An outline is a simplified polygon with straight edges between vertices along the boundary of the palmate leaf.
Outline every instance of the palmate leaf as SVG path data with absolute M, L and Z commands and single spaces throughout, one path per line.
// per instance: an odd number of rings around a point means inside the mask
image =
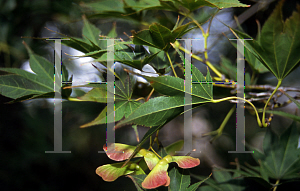
M 128 164 L 128 163 L 138 152 L 141 148 L 144 143 L 156 132 L 160 129 L 166 124 L 171 121 L 175 116 L 176 118 L 175 114 L 174 117 L 167 120 L 156 126 L 153 126 L 149 129 L 141 140 L 139 144 L 137 145 L 135 150 L 132 154 L 127 160 L 124 164 L 124 165 Z M 177 115 L 177 116 L 181 114 L 181 113 Z M 163 153 L 165 153 L 164 151 Z
M 229 172 L 233 170 L 231 169 L 226 169 L 214 167 L 213 169 L 213 173 L 208 177 L 195 175 L 192 175 L 193 177 L 203 181 L 194 184 L 194 185 L 203 183 L 205 181 L 206 185 L 207 183 L 208 185 L 200 187 L 199 191 L 220 191 L 229 190 L 240 191 L 247 190 L 245 182 L 242 178 L 243 177 L 236 177 L 230 173 Z M 197 190 L 195 189 L 190 189 L 193 185 L 189 187 L 188 191 Z M 209 178 L 212 175 L 214 179 Z
M 142 70 L 143 67 L 150 62 L 151 62 L 152 59 L 156 57 L 159 52 L 152 54 L 148 54 L 147 50 L 143 46 L 139 45 L 135 45 L 134 50 L 133 52 L 128 46 L 124 45 L 123 44 L 123 48 L 119 46 L 119 50 L 115 52 L 115 60 L 122 63 L 137 69 Z
M 267 177 L 273 178 L 277 180 L 287 179 L 294 178 L 300 178 L 299 171 L 300 173 L 300 149 L 297 148 L 298 144 L 299 135 L 297 131 L 297 126 L 295 121 L 281 136 L 279 136 L 273 132 L 268 128 L 264 139 L 263 148 L 264 152 L 262 153 L 256 149 L 254 153 L 253 152 L 253 157 L 258 161 L 260 160 L 261 171 L 262 170 L 266 173 Z
M 121 122 L 117 124 L 117 127 L 122 126 L 128 124 L 133 124 L 148 126 L 155 126 L 160 124 L 165 121 L 174 117 L 183 112 L 185 91 L 184 90 L 184 83 L 183 79 L 173 77 L 169 76 L 155 77 L 157 78 L 144 76 L 146 79 L 154 80 L 151 83 L 155 90 L 161 93 L 166 95 L 170 95 L 170 97 L 158 97 L 151 99 L 143 104 L 139 107 L 129 116 Z M 208 73 L 206 79 L 204 77 L 199 70 L 195 67 L 193 67 L 193 80 L 200 83 L 192 84 L 193 91 L 192 92 L 192 104 L 198 104 L 212 102 L 213 100 L 212 83 L 206 83 L 206 80 L 212 81 L 209 72 Z
M 188 27 L 190 23 L 188 23 L 179 27 L 178 27 L 172 31 L 164 26 L 161 25 L 157 23 L 153 23 L 155 24 L 150 25 L 149 29 L 143 30 L 138 32 L 132 31 L 133 36 L 133 42 L 134 44 L 150 46 L 162 50 L 166 51 L 172 46 L 169 44 L 175 42 L 176 38 L 179 38 L 194 28 L 188 28 Z
M 229 190 L 240 191 L 245 190 L 244 180 L 240 178 L 236 178 L 235 180 L 231 173 L 215 168 L 214 167 L 212 175 L 217 184 L 214 184 L 220 188 L 220 190 Z
M 166 68 L 170 65 L 169 64 L 167 61 L 167 56 L 166 58 L 165 52 L 159 49 L 149 46 L 149 50 L 152 54 L 156 54 L 156 55 L 151 61 L 150 65 L 157 69 L 158 70 Z
M 153 59 L 157 56 L 158 52 L 152 54 L 148 54 L 144 47 L 140 45 L 136 45 L 134 49 L 131 45 L 132 43 L 133 42 L 130 41 L 126 42 L 118 42 L 114 44 L 114 52 L 115 58 L 114 56 L 114 61 L 119 62 L 140 70 Z M 107 51 L 105 50 L 99 50 L 101 51 L 97 51 L 85 54 L 84 56 L 91 56 L 97 60 L 94 60 L 100 62 L 104 65 L 106 65 L 107 57 Z
M 147 132 L 144 136 L 139 144 L 138 144 L 136 149 L 132 155 L 125 163 L 126 165 L 134 155 L 138 152 L 141 147 L 150 136 L 160 129 L 167 123 L 177 116 L 184 112 L 183 108 L 185 104 L 184 103 L 184 95 L 176 95 L 178 96 L 164 97 L 164 96 L 151 99 L 138 107 L 134 112 L 122 121 L 117 124 L 116 127 L 117 128 L 127 124 L 134 124 L 148 126 L 153 126 Z M 212 84 L 208 84 L 208 87 L 211 86 L 211 88 L 208 88 L 209 95 L 206 97 L 200 97 L 194 96 L 192 100 L 192 104 L 201 104 L 214 101 L 213 100 Z M 193 69 L 193 70 L 197 76 L 195 79 L 202 79 L 204 78 L 198 69 Z M 176 85 L 170 87 L 181 93 L 182 88 L 176 88 L 177 83 Z M 211 81 L 211 76 L 210 78 L 209 72 L 205 80 Z M 202 87 L 203 89 L 202 84 L 198 84 L 199 91 Z
M 106 49 L 106 42 L 102 42 L 99 40 L 100 38 L 101 31 L 95 26 L 88 21 L 85 16 L 82 16 L 84 25 L 82 30 L 82 34 L 83 38 L 71 37 L 67 37 L 71 40 L 65 40 L 61 41 L 62 44 L 70 47 L 80 51 L 84 53 L 89 53 L 91 57 L 96 58 L 97 58 L 104 54 Z M 93 52 L 95 53 L 90 53 Z
M 253 40 L 249 40 L 245 42 L 245 46 L 251 53 L 257 57 L 259 61 L 265 65 L 276 77 L 278 80 L 282 80 L 294 69 L 298 66 L 300 59 L 300 53 L 299 55 L 300 47 L 300 12 L 299 14 L 300 6 L 297 7 L 298 12 L 293 12 L 292 16 L 283 23 L 282 13 L 281 8 L 282 10 L 283 1 L 280 1 L 272 14 L 268 19 L 264 25 L 262 29 L 260 39 L 259 41 Z M 250 38 L 248 35 L 239 31 L 232 29 L 240 38 Z
M 136 101 L 131 100 L 131 96 L 132 96 L 134 82 L 133 78 L 128 75 L 124 81 L 124 82 L 120 80 L 115 82 L 115 109 L 114 112 L 108 113 L 107 112 L 107 108 L 106 106 L 99 115 L 92 121 L 88 123 L 81 126 L 82 128 L 101 124 L 110 123 L 121 120 L 124 116 L 127 117 L 137 108 L 141 105 L 141 103 Z M 107 102 L 107 96 L 111 96 L 111 98 L 114 94 L 113 92 L 107 92 L 106 88 L 102 86 L 102 87 L 95 88 L 90 91 L 83 96 L 79 98 L 80 100 L 87 101 L 91 101 L 105 103 Z M 114 121 L 107 121 L 106 117 L 111 115 L 114 116 Z M 109 116 L 108 119 L 110 119 Z
M 30 58 L 29 60 L 31 69 L 36 73 L 34 74 L 30 73 L 21 69 L 15 68 L 1 68 L 0 70 L 15 74 L 13 75 L 4 75 L 0 76 L 0 94 L 15 99 L 23 97 L 29 99 L 32 97 L 43 94 L 46 94 L 54 91 L 54 65 L 50 62 L 44 58 L 38 55 L 34 54 L 30 48 L 24 43 L 28 51 Z M 22 99 L 18 101 L 22 101 Z
M 101 32 L 96 26 L 92 24 L 87 20 L 85 16 L 83 16 L 83 18 L 84 26 L 82 30 L 82 34 L 83 38 L 87 39 L 87 42 L 90 42 L 91 45 L 100 45 L 99 36 Z
M 250 46 L 249 48 L 244 50 L 245 55 L 245 59 L 249 64 L 252 69 L 253 70 L 257 71 L 259 73 L 265 73 L 269 71 L 256 57 L 256 56 L 252 54 L 253 51 Z M 259 36 L 258 39 L 259 41 Z M 260 35 L 259 33 L 258 35 Z M 249 49 L 251 50 L 248 50 Z
M 167 119 L 173 118 L 183 112 L 184 100 L 184 98 L 179 96 L 177 98 L 176 96 L 172 97 L 165 97 L 161 96 L 163 97 L 158 97 L 151 99 L 140 106 L 130 115 L 122 121 L 117 124 L 117 128 L 124 125 L 129 124 L 133 124 L 147 126 L 155 126 L 159 125 Z
M 151 77 L 143 76 L 145 78 L 149 81 L 151 85 L 155 90 L 156 91 L 162 94 L 170 96 L 184 96 L 185 94 L 184 83 L 185 83 L 183 79 L 170 76 Z M 212 101 L 213 99 L 213 89 L 212 80 L 209 71 L 207 73 L 207 77 L 205 78 L 201 72 L 193 65 L 192 66 L 192 78 L 193 82 L 198 82 L 196 83 L 192 83 L 192 90 L 191 94 L 193 99 L 198 100 L 203 100 Z

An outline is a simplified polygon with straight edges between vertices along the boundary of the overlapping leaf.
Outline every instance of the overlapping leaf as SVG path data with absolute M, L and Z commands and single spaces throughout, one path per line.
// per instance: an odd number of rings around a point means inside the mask
M 120 80 L 115 82 L 115 111 L 110 113 L 107 113 L 107 107 L 99 114 L 97 118 L 93 120 L 93 121 L 81 126 L 82 127 L 86 127 L 94 125 L 109 123 L 113 123 L 112 122 L 121 120 L 124 116 L 127 117 L 138 107 L 139 107 L 141 103 L 131 100 L 134 82 L 133 78 L 132 78 L 128 75 L 124 82 Z M 93 101 L 97 102 L 106 103 L 107 101 L 107 96 L 113 98 L 114 94 L 113 92 L 109 92 L 105 89 L 107 88 L 99 87 L 100 88 L 95 88 L 93 89 L 83 96 L 78 99 L 80 99 L 84 101 Z M 108 121 L 106 120 L 111 118 L 107 118 L 105 117 L 113 115 L 114 117 L 114 121 Z
M 134 37 L 133 39 L 133 43 L 136 44 L 149 46 L 160 49 L 161 50 L 167 51 L 170 47 L 170 43 L 171 43 L 175 42 L 176 38 L 179 38 L 194 28 L 188 28 L 188 27 L 190 23 L 188 23 L 179 27 L 178 27 L 172 31 L 164 26 L 161 25 L 157 23 L 153 23 L 155 24 L 150 25 L 149 29 L 140 31 L 136 33 L 135 31 L 132 31 Z
M 164 77 L 150 78 L 146 77 L 147 79 L 156 80 L 150 84 L 159 92 L 168 95 L 174 95 L 170 97 L 158 97 L 151 99 L 147 102 L 143 104 L 139 107 L 130 115 L 116 126 L 120 126 L 133 123 L 139 125 L 150 126 L 154 126 L 158 125 L 167 120 L 183 112 L 184 100 L 184 82 L 182 79 L 168 76 L 162 76 Z M 199 83 L 197 84 L 193 84 L 192 100 L 192 104 L 196 104 L 205 103 L 213 101 L 212 88 L 212 83 L 203 84 Z M 195 78 L 198 82 L 203 82 L 204 78 L 202 74 L 194 68 L 193 70 Z M 207 78 L 210 79 L 209 72 Z
M 245 44 L 246 48 L 254 55 L 258 58 L 258 60 L 262 63 L 280 80 L 284 79 L 290 72 L 298 66 L 300 60 L 300 56 L 299 52 L 300 48 L 300 12 L 299 14 L 300 7 L 298 6 L 298 11 L 293 13 L 291 17 L 284 22 L 282 16 L 282 10 L 283 1 L 281 1 L 275 9 L 271 16 L 267 20 L 262 29 L 261 34 L 259 41 L 254 40 L 246 41 Z M 250 38 L 247 34 L 234 30 L 240 38 Z
M 166 68 L 170 65 L 169 64 L 167 60 L 167 58 L 164 51 L 161 50 L 150 46 L 149 49 L 149 50 L 152 54 L 156 54 L 156 56 L 152 59 L 150 63 L 151 63 L 152 66 L 158 70 Z
M 263 171 L 266 175 L 268 177 L 278 180 L 294 178 L 300 178 L 299 174 L 300 168 L 300 149 L 296 147 L 298 147 L 298 143 L 299 135 L 297 131 L 297 126 L 295 122 L 280 136 L 279 136 L 273 132 L 268 128 L 264 139 L 263 148 L 263 153 L 255 149 L 253 156 L 258 162 L 260 160 L 261 173 Z
M 147 6 L 143 8 L 141 4 L 145 5 L 144 1 L 142 1 L 136 2 L 133 7 L 133 1 L 131 0 L 101 0 L 103 1 L 99 1 L 91 2 L 81 3 L 81 7 L 83 8 L 83 12 L 87 13 L 89 18 L 114 18 L 120 20 L 129 20 L 134 23 L 138 24 L 142 19 L 142 15 L 138 13 L 140 12 L 139 11 L 149 8 L 153 5 L 153 1 L 151 0 L 147 0 L 149 1 L 148 6 Z
M 83 8 L 84 7 L 91 9 L 96 13 L 101 14 L 105 16 L 111 16 L 115 13 L 121 16 L 128 14 L 127 9 L 131 9 L 137 12 L 144 10 L 154 9 L 159 10 L 180 11 L 182 6 L 186 8 L 190 12 L 191 12 L 203 6 L 216 7 L 220 9 L 234 7 L 249 7 L 249 5 L 242 4 L 237 0 L 229 0 L 225 1 L 219 0 L 145 0 L 141 1 L 129 0 L 125 0 L 120 2 L 112 1 L 105 1 L 100 2 L 96 2 L 83 4 Z M 110 8 L 114 7 L 115 3 L 119 5 L 115 9 Z M 119 13 L 124 13 L 122 14 Z
M 122 121 L 116 125 L 119 127 L 128 124 L 134 124 L 148 126 L 153 126 L 160 125 L 160 124 L 168 119 L 172 118 L 183 112 L 184 100 L 184 98 L 179 96 L 177 96 L 172 97 L 158 97 L 151 99 L 147 102 L 146 102 L 139 107 L 130 115 Z
M 62 40 L 62 44 L 70 47 L 80 51 L 84 53 L 89 53 L 91 57 L 96 58 L 97 58 L 103 55 L 106 51 L 106 42 L 102 42 L 99 40 L 100 38 L 101 31 L 95 26 L 88 21 L 84 15 L 83 17 L 83 21 L 84 25 L 82 30 L 82 34 L 83 38 L 71 37 L 67 37 L 71 39 L 69 40 Z
M 264 73 L 269 71 L 261 62 L 261 61 L 254 56 L 251 52 L 253 52 L 253 48 L 252 50 L 250 46 L 248 51 L 248 49 L 245 49 L 245 60 L 248 62 L 252 69 L 260 73 Z
M 174 168 L 169 172 L 170 180 L 171 178 L 170 185 L 170 190 L 173 191 L 186 191 L 187 188 L 190 184 L 190 176 L 188 170 L 184 169 L 180 169 Z
M 203 6 L 216 7 L 220 9 L 226 8 L 237 7 L 248 7 L 250 6 L 241 3 L 237 0 L 225 0 L 227 1 L 219 0 L 173 0 L 178 3 L 179 3 L 191 11 L 195 10 Z
M 134 47 L 131 46 L 132 42 L 128 41 L 130 42 L 115 42 L 114 47 L 114 61 L 120 62 L 127 65 L 140 70 L 142 69 L 144 65 L 148 64 L 152 59 L 156 57 L 156 55 L 160 52 L 158 52 L 151 54 L 148 53 L 143 46 L 137 45 Z M 97 59 L 95 61 L 101 62 L 102 64 L 106 65 L 107 57 L 107 51 L 105 50 L 98 50 L 100 51 L 96 51 L 89 53 L 88 53 L 83 56 L 90 56 Z
M 151 86 L 158 92 L 165 95 L 172 96 L 184 96 L 186 92 L 185 91 L 185 82 L 183 79 L 170 76 L 151 77 L 143 76 L 149 81 L 150 81 Z M 203 75 L 193 64 L 192 66 L 192 73 L 193 71 L 192 79 L 194 83 L 192 83 L 192 90 L 191 94 L 193 99 L 198 100 L 205 100 L 210 101 L 214 98 L 212 93 L 213 89 L 212 80 L 209 71 L 208 71 L 206 79 Z

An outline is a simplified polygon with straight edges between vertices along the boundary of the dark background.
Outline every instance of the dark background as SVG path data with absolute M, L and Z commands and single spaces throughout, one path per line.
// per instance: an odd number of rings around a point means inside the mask
M 121 177 L 112 183 L 104 182 L 101 177 L 95 174 L 95 170 L 98 166 L 112 162 L 103 154 L 98 154 L 105 142 L 105 126 L 97 126 L 80 130 L 79 126 L 90 121 L 96 117 L 104 107 L 104 104 L 63 102 L 63 150 L 72 151 L 72 154 L 45 154 L 45 151 L 53 151 L 53 111 L 53 106 L 44 100 L 26 102 L 27 106 L 22 103 L 4 104 L 12 99 L 0 96 L 0 190 L 74 190 L 78 191 L 93 190 L 109 191 L 116 190 L 136 190 L 130 178 Z M 78 7 L 79 1 L 61 0 L 0 0 L 0 67 L 19 67 L 29 57 L 22 43 L 23 39 L 32 48 L 35 53 L 42 55 L 48 54 L 45 45 L 45 41 L 29 38 L 20 37 L 41 37 L 41 32 L 44 28 L 46 22 L 52 21 L 57 23 L 66 34 L 72 30 L 60 23 L 70 23 L 80 20 L 82 13 Z M 273 2 L 265 9 L 256 13 L 248 19 L 242 25 L 248 34 L 255 37 L 257 31 L 256 18 L 262 25 L 271 13 L 277 2 Z M 129 134 L 133 134 L 133 130 L 129 128 L 123 128 L 116 132 L 116 140 L 129 144 L 136 144 Z M 296 1 L 286 1 L 284 8 L 284 16 L 287 17 L 291 14 L 291 10 L 295 9 Z M 192 170 L 196 173 L 207 176 L 212 169 L 204 164 L 200 168 Z M 227 151 L 220 149 L 226 163 L 232 162 L 237 155 L 228 155 Z M 241 14 L 245 9 L 240 8 L 235 8 L 235 15 Z M 215 117 L 218 113 L 208 115 L 209 120 L 216 120 Z M 240 1 L 247 4 L 255 4 L 251 1 Z M 240 155 L 241 161 L 246 160 L 252 161 Z M 234 131 L 229 132 L 234 136 Z

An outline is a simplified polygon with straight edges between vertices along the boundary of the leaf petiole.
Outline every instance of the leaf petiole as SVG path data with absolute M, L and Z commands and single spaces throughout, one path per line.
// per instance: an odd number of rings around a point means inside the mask
M 262 124 L 259 117 L 256 107 L 249 101 L 243 98 L 237 97 L 227 97 L 225 98 L 224 98 L 216 100 L 212 100 L 212 103 L 218 103 L 224 101 L 235 99 L 241 100 L 245 101 L 252 106 L 256 114 L 257 120 L 259 127 L 262 127 Z
M 177 74 L 176 73 L 173 65 L 170 57 L 168 52 L 165 52 L 167 56 L 170 63 L 170 65 L 175 76 L 176 78 L 177 76 Z
M 210 142 L 212 142 L 222 135 L 222 133 L 229 119 L 233 113 L 235 109 L 235 106 L 233 106 L 229 112 L 227 114 L 225 118 L 220 126 L 217 130 L 207 133 L 206 133 L 201 136 L 215 135 L 217 135 L 211 139 Z
M 265 114 L 267 106 L 270 101 L 275 93 L 276 93 L 282 82 L 282 79 L 280 79 L 279 78 L 278 83 L 275 89 L 272 93 L 268 100 L 267 101 L 264 107 L 262 121 L 263 127 L 267 127 L 268 125 L 265 121 Z
M 220 78 L 224 77 L 223 76 L 208 60 L 204 60 L 200 57 L 194 54 L 193 54 L 187 50 L 182 47 L 182 46 L 176 44 L 172 44 L 172 43 L 170 44 L 174 47 L 178 46 L 178 48 L 188 54 L 191 54 L 191 57 L 205 64 Z M 224 79 L 228 81 L 230 80 L 226 79 Z

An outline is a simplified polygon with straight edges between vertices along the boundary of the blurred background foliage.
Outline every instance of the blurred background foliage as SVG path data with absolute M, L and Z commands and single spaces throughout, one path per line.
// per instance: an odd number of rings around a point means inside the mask
M 76 190 L 80 191 L 91 190 L 136 190 L 130 179 L 125 177 L 120 177 L 113 183 L 104 182 L 100 177 L 95 174 L 95 170 L 98 166 L 112 162 L 103 154 L 98 154 L 105 142 L 105 125 L 98 126 L 82 129 L 78 127 L 92 120 L 104 109 L 105 104 L 100 104 L 81 102 L 63 102 L 63 150 L 72 151 L 72 154 L 45 154 L 45 151 L 53 151 L 53 105 L 44 100 L 31 101 L 24 103 L 6 104 L 10 99 L 0 95 L 1 106 L 0 111 L 0 154 L 1 158 L 0 169 L 0 182 L 1 190 Z M 104 34 L 108 33 L 115 22 L 117 27 L 118 37 L 126 38 L 125 32 L 130 35 L 132 29 L 138 31 L 147 27 L 154 22 L 158 22 L 170 28 L 174 26 L 178 15 L 167 11 L 148 10 L 136 13 L 124 21 L 121 16 L 115 17 L 108 15 L 94 15 L 83 5 L 91 1 L 67 0 L 0 0 L 0 67 L 19 67 L 29 58 L 22 41 L 24 40 L 37 54 L 51 56 L 48 45 L 44 40 L 34 38 L 51 37 L 58 35 L 43 28 L 48 26 L 53 27 L 62 33 L 71 36 L 81 36 L 82 20 L 82 15 L 86 14 L 88 19 L 99 27 Z M 218 157 L 217 163 L 224 167 L 230 167 L 229 163 L 238 157 L 241 164 L 247 162 L 251 164 L 255 164 L 254 160 L 246 154 L 228 154 L 235 139 L 235 128 L 230 128 L 226 128 L 223 136 L 211 145 Z M 246 32 L 254 38 L 257 33 L 256 19 L 262 25 L 271 13 L 278 1 L 265 1 L 266 5 L 259 10 L 255 10 L 247 16 L 241 25 Z M 202 117 L 199 123 L 211 122 L 212 129 L 218 128 L 232 104 L 222 102 L 217 108 L 209 104 L 197 111 Z M 172 143 L 177 139 L 182 139 L 183 135 L 179 127 L 174 127 L 174 124 L 182 123 L 182 118 L 177 118 L 174 122 L 167 125 L 166 129 L 175 128 L 162 134 L 161 140 L 166 144 Z M 120 142 L 133 145 L 137 143 L 134 137 L 134 130 L 130 127 L 124 127 L 116 132 L 116 142 Z M 248 120 L 246 115 L 246 123 L 249 127 L 246 131 L 246 141 L 258 136 L 259 131 L 263 134 L 264 130 L 259 129 L 252 117 Z M 207 176 L 211 171 L 211 165 L 216 159 L 212 158 L 201 161 L 200 168 L 191 169 L 191 173 Z M 285 18 L 290 16 L 291 12 L 295 9 L 297 1 L 286 1 L 283 12 Z M 298 85 L 296 82 L 299 77 L 299 67 L 285 81 L 287 86 Z M 258 83 L 275 85 L 274 78 L 269 74 L 264 74 L 258 79 Z M 199 21 L 205 21 L 210 12 L 205 9 L 200 9 L 195 11 Z M 243 8 L 233 8 L 233 14 L 238 16 L 244 13 L 247 9 Z M 283 122 L 278 118 L 271 123 L 279 123 L 278 128 L 292 122 L 287 120 Z M 112 1 L 105 9 L 111 8 L 113 12 L 117 7 L 116 1 Z M 236 51 L 231 51 L 225 56 L 234 60 Z M 233 115 L 227 126 L 235 127 L 235 119 Z M 240 0 L 244 4 L 255 5 L 256 1 Z M 209 139 L 203 138 L 199 144 L 209 145 Z M 141 128 L 140 133 L 146 132 L 147 128 Z M 150 92 L 146 89 L 141 91 Z M 174 134 L 176 128 L 178 133 Z

